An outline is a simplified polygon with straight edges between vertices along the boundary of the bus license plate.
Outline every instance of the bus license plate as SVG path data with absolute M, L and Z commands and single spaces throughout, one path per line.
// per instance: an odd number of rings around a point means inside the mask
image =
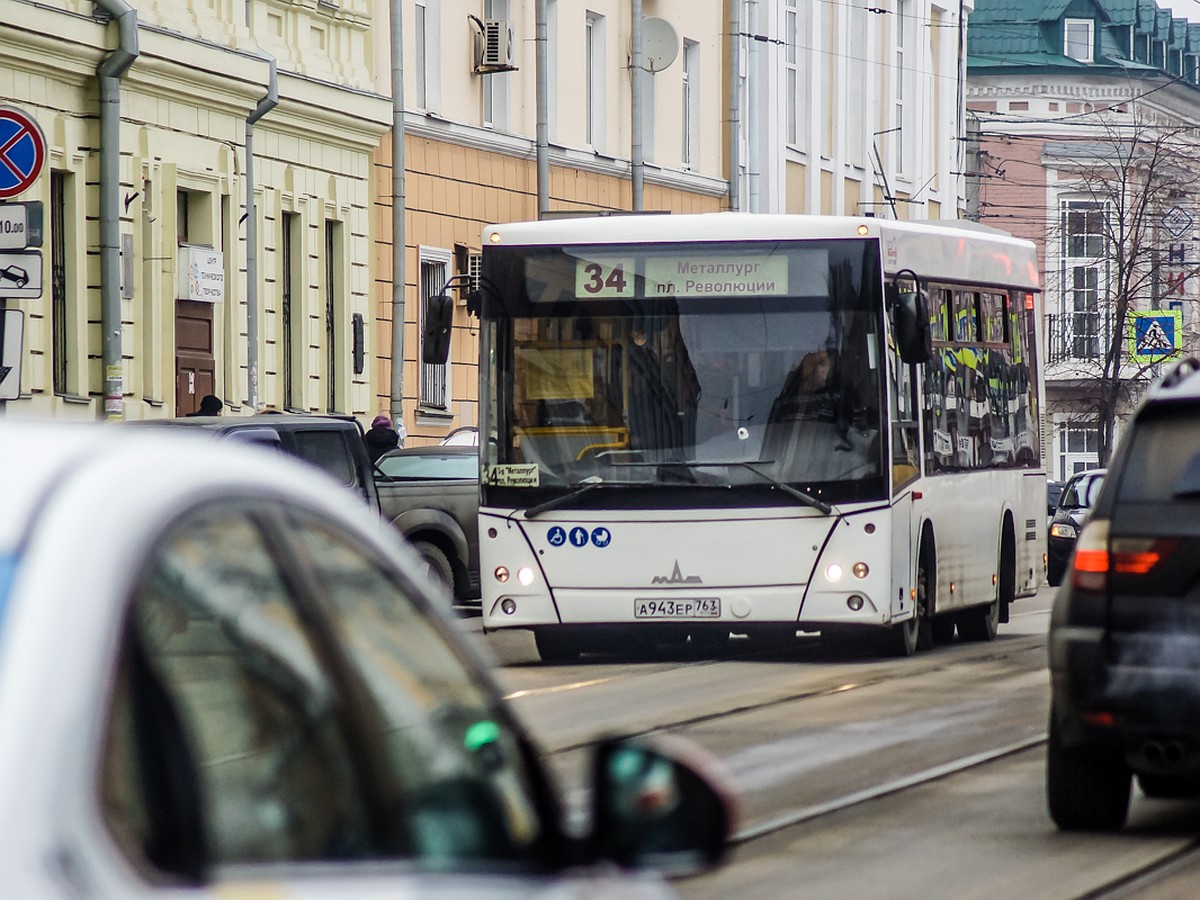
M 635 599 L 634 617 L 640 619 L 675 619 L 716 618 L 720 617 L 720 600 L 716 598 L 689 598 L 685 599 Z

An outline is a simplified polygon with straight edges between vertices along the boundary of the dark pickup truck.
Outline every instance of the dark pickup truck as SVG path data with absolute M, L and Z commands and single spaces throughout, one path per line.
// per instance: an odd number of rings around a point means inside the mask
M 195 416 L 145 421 L 137 424 L 199 428 L 224 438 L 268 446 L 300 458 L 328 472 L 361 497 L 404 534 L 426 563 L 427 577 L 444 585 L 459 604 L 480 598 L 478 551 L 478 466 L 475 446 L 437 446 L 391 450 L 372 466 L 363 442 L 361 425 L 352 417 L 269 413 L 246 417 Z

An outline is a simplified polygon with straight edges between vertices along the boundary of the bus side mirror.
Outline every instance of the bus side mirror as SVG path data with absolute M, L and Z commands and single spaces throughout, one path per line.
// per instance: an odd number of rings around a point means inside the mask
M 932 345 L 929 312 L 925 293 L 919 290 L 911 291 L 902 291 L 891 285 L 892 303 L 894 314 L 895 336 L 901 359 L 905 364 L 918 364 L 928 362 L 932 357 Z
M 453 311 L 453 302 L 450 296 L 443 294 L 428 297 L 425 302 L 423 326 L 422 355 L 422 363 L 437 365 L 444 364 L 449 360 L 451 328 Z

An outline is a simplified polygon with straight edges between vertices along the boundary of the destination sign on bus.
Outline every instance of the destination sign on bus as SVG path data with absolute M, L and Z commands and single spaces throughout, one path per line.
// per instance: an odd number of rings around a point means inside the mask
M 627 258 L 596 258 L 576 260 L 575 294 L 577 299 L 631 297 L 784 296 L 788 294 L 789 259 L 783 255 L 725 255 L 651 256 L 644 260 L 644 289 L 638 295 L 635 260 Z
M 788 292 L 788 260 L 784 255 L 766 256 L 736 256 L 698 257 L 684 256 L 651 258 L 646 261 L 646 296 L 699 297 L 710 296 L 785 296 Z

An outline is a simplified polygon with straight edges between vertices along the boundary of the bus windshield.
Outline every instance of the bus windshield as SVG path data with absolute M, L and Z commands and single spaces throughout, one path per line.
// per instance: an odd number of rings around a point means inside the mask
M 583 484 L 660 489 L 587 493 L 593 503 L 599 494 L 621 493 L 636 502 L 662 503 L 662 489 L 717 488 L 733 503 L 795 504 L 796 493 L 772 489 L 782 483 L 827 503 L 885 497 L 882 357 L 883 307 L 878 245 L 873 239 L 652 245 L 488 248 L 483 265 L 483 384 L 496 404 L 485 412 L 487 475 L 485 489 L 496 502 L 511 487 L 511 505 L 526 507 Z

